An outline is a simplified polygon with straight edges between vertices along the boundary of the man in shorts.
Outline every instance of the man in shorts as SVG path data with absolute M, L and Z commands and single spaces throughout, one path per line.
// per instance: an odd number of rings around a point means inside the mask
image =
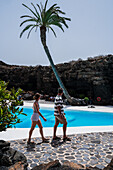
M 62 88 L 59 88 L 58 91 L 58 93 L 55 99 L 54 111 L 55 121 L 54 129 L 53 140 L 58 139 L 62 139 L 60 137 L 56 136 L 56 131 L 59 124 L 59 123 L 63 124 L 63 141 L 71 141 L 71 139 L 66 136 L 66 134 L 67 122 L 64 114 L 63 103 L 62 97 L 63 93 L 63 92 Z

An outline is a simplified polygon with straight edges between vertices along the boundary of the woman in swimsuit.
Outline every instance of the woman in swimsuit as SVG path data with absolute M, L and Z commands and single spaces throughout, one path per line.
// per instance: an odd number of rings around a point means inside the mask
M 40 113 L 39 108 L 40 110 L 39 105 L 39 103 L 38 102 L 40 98 L 40 94 L 38 93 L 36 93 L 34 97 L 35 101 L 33 104 L 33 114 L 31 118 L 32 122 L 31 128 L 29 132 L 29 137 L 27 143 L 27 144 L 31 144 L 35 142 L 31 142 L 31 136 L 34 129 L 36 125 L 37 124 L 40 130 L 40 133 L 42 138 L 42 142 L 46 142 L 48 139 L 45 138 L 43 134 L 43 127 L 40 119 L 39 118 L 40 115 L 42 117 L 44 121 L 47 121 L 45 117 L 44 119 L 44 116 Z

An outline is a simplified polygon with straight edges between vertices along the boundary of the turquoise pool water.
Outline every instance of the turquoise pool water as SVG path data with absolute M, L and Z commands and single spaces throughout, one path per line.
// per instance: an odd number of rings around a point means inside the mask
M 66 116 L 65 114 L 68 123 L 68 127 L 88 126 L 104 126 L 113 125 L 113 113 L 99 112 L 88 111 L 70 110 L 65 110 Z M 40 117 L 43 127 L 53 127 L 55 122 L 54 114 L 54 110 L 50 108 L 41 108 L 40 111 L 47 120 L 45 123 L 41 117 Z M 31 126 L 31 116 L 33 113 L 32 107 L 24 107 L 24 113 L 25 113 L 28 115 L 26 116 L 23 115 L 19 116 L 22 122 L 16 125 L 17 128 L 30 128 Z M 61 123 L 60 125 L 59 123 L 59 127 L 62 127 Z

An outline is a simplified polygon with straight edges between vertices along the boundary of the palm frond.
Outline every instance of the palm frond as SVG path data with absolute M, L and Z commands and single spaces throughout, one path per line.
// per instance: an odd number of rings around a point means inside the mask
M 70 18 L 62 17 L 66 20 L 71 21 L 71 19 Z
M 36 32 L 39 26 L 40 25 L 36 25 L 36 27 L 35 32 Z
M 48 23 L 55 22 L 53 21 L 57 22 L 61 22 L 61 20 L 59 16 L 55 14 L 53 14 L 49 17 L 48 22 Z
M 38 7 L 41 15 L 41 11 L 42 12 L 40 7 L 39 4 L 36 4 Z
M 21 26 L 25 23 L 30 21 L 34 22 L 38 22 L 39 21 L 34 18 L 30 19 L 28 19 L 22 22 L 20 25 Z
M 46 11 L 44 21 L 47 22 L 52 15 L 56 13 L 55 12 L 57 8 L 58 7 L 53 6 L 58 4 L 54 4 L 50 9 Z
M 48 26 L 48 29 L 49 27 L 55 36 L 56 37 L 57 37 L 55 32 L 52 27 Z
M 45 11 L 43 6 L 41 2 L 40 1 L 41 11 L 41 16 L 43 25 L 46 25 L 44 23 Z
M 24 15 L 19 18 L 26 18 L 24 17 L 33 18 L 33 17 L 28 15 Z
M 60 7 L 59 6 L 55 6 L 58 4 L 54 4 L 53 6 L 49 8 L 50 9 L 46 11 L 45 17 L 45 21 L 46 23 L 48 19 L 49 21 L 49 18 L 53 15 L 60 16 L 57 14 L 61 13 L 62 14 L 66 14 L 60 10 L 59 11 Z
M 41 12 L 44 11 L 43 5 L 40 1 Z
M 35 25 L 33 26 L 32 27 L 29 32 L 27 38 L 29 38 L 31 31 L 37 26 Z
M 39 18 L 40 18 L 39 11 L 38 13 L 37 9 L 33 3 L 31 3 L 31 4 L 34 8 Z
M 64 24 L 68 29 L 68 25 L 66 23 L 64 18 L 61 17 L 59 18 L 61 23 Z
M 53 21 L 55 22 L 51 22 L 50 25 L 54 25 L 60 27 L 58 28 L 62 28 L 61 29 L 64 33 L 64 30 L 61 24 L 57 22 Z
M 56 12 L 61 14 L 65 15 L 66 13 L 60 10 L 56 10 Z
M 46 11 L 46 7 L 47 7 L 48 0 L 46 0 L 44 8 L 44 11 Z
M 46 11 L 45 16 L 52 13 L 54 10 L 55 12 L 55 8 L 54 7 L 58 4 L 55 4 L 53 5 Z
M 57 4 L 53 4 L 47 11 L 51 11 Z
M 20 34 L 20 38 L 21 38 L 24 32 L 28 30 L 31 26 L 35 26 L 32 24 L 28 25 L 27 25 Z
M 39 18 L 38 17 L 33 10 L 32 10 L 27 6 L 24 4 L 22 4 L 22 5 L 31 11 L 35 16 L 35 17 Z

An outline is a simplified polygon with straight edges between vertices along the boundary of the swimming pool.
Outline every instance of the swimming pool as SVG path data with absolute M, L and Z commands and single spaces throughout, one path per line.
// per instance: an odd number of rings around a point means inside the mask
M 106 126 L 113 125 L 113 113 L 105 112 L 88 111 L 72 110 L 66 110 L 65 108 L 66 117 L 68 124 L 67 126 L 70 127 L 88 126 Z M 40 111 L 47 120 L 46 122 L 40 117 L 43 127 L 53 127 L 55 122 L 54 114 L 54 110 L 51 108 L 41 108 Z M 19 118 L 20 118 L 22 122 L 16 125 L 17 128 L 30 128 L 31 126 L 31 115 L 33 114 L 33 110 L 32 107 L 24 107 L 24 113 L 28 114 L 27 115 L 27 116 L 20 115 Z M 60 125 L 59 123 L 59 127 L 62 127 L 61 123 Z M 37 125 L 36 127 L 38 127 Z

